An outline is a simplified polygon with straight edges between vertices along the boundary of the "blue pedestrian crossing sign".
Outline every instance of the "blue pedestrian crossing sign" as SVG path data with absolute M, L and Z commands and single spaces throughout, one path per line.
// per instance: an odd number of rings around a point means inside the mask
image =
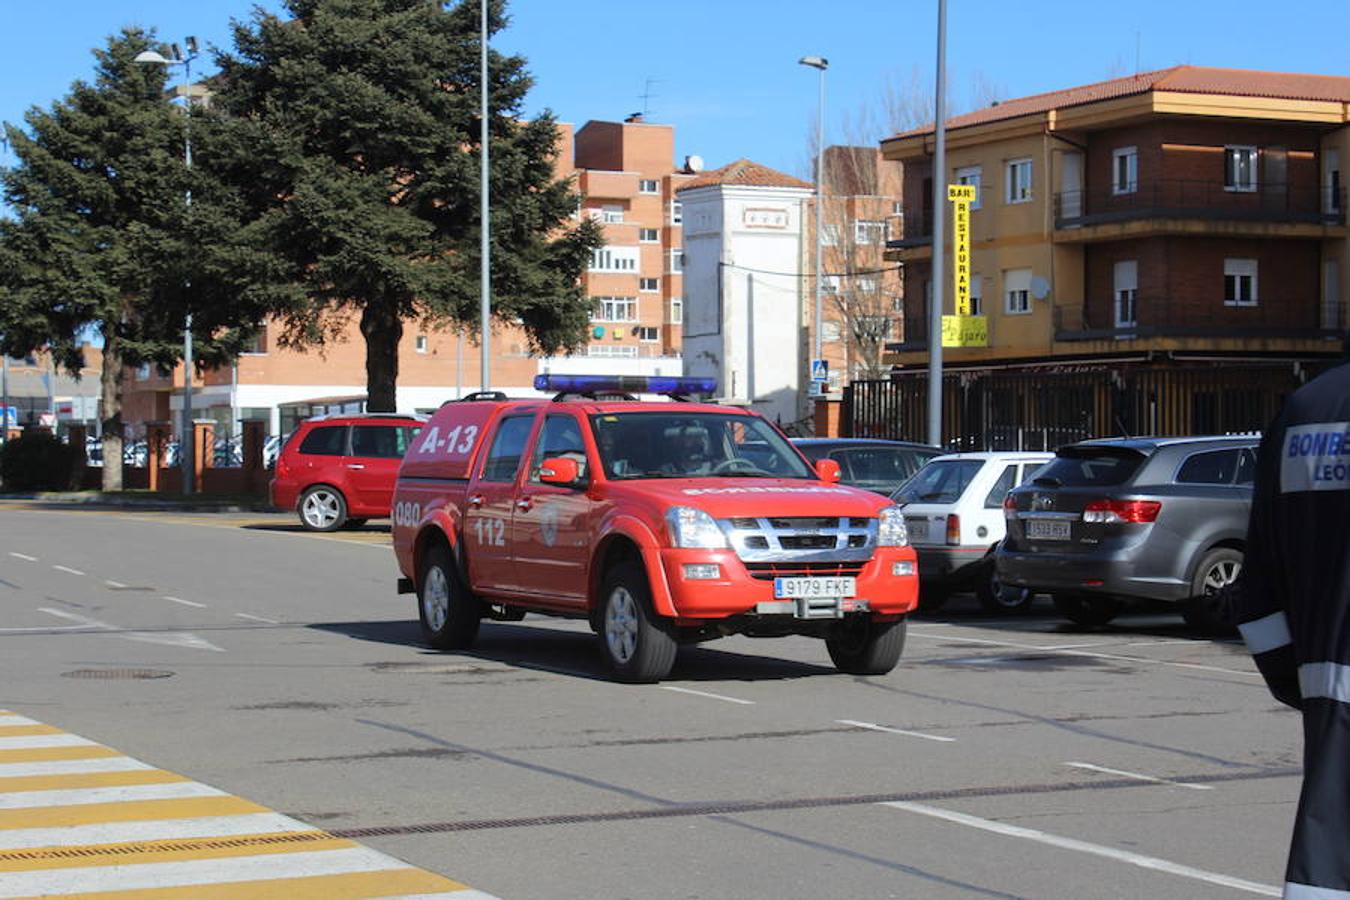
M 827 360 L 820 358 L 813 358 L 811 361 L 810 374 L 810 381 L 823 384 L 828 382 L 828 364 Z

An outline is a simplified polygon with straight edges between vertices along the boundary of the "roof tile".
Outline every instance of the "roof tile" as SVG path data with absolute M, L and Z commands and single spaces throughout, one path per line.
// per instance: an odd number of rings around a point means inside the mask
M 679 187 L 677 192 L 711 186 L 730 185 L 812 189 L 812 184 L 744 158 L 742 158 L 719 168 L 700 174 Z

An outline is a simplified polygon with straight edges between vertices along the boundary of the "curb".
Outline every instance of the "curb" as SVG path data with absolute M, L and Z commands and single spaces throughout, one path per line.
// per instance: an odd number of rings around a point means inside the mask
M 29 492 L 0 494 L 0 501 L 15 501 L 58 506 L 77 506 L 87 508 L 133 509 L 147 511 L 222 513 L 267 512 L 279 512 L 264 501 L 254 503 L 244 502 L 220 503 L 178 502 L 136 497 L 110 497 L 98 494 Z

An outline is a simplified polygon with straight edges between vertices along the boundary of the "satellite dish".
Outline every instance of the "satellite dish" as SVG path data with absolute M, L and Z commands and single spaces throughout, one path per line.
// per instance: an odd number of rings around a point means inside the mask
M 1043 300 L 1050 294 L 1050 284 L 1048 280 L 1040 276 L 1034 276 L 1030 283 L 1030 291 L 1033 297 L 1038 300 Z
M 704 161 L 702 157 L 697 155 L 688 155 L 685 160 L 685 171 L 692 173 L 697 173 L 703 171 L 704 167 Z

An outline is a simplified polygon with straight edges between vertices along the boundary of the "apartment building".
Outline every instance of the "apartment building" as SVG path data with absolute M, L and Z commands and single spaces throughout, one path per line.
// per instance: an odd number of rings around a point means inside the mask
M 1350 78 L 1181 66 L 998 103 L 948 121 L 945 182 L 976 187 L 970 218 L 972 306 L 988 319 L 988 346 L 945 348 L 947 440 L 1023 447 L 1093 434 L 1207 432 L 1261 428 L 1291 389 L 1340 353 L 1341 333 L 1347 324 L 1350 260 L 1342 163 L 1350 158 Z M 888 242 L 886 257 L 905 266 L 905 335 L 887 347 L 893 383 L 865 389 L 890 396 L 890 421 L 861 423 L 874 431 L 918 436 L 926 387 L 928 301 L 932 283 L 933 128 L 929 125 L 882 141 L 882 156 L 904 164 L 903 232 Z M 952 314 L 950 252 L 943 281 L 945 313 Z
M 583 287 L 594 303 L 588 345 L 578 356 L 532 357 L 524 333 L 509 326 L 494 326 L 489 353 L 491 388 L 519 396 L 533 395 L 533 377 L 543 371 L 679 375 L 683 369 L 680 355 L 683 302 L 681 207 L 674 192 L 692 174 L 674 164 L 674 127 L 630 119 L 623 122 L 590 122 L 579 129 L 561 123 L 557 170 L 559 177 L 572 177 L 581 199 L 576 215 L 593 217 L 603 224 L 607 240 L 583 277 Z M 234 366 L 200 373 L 194 380 L 193 417 L 215 421 L 218 434 L 235 434 L 242 419 L 265 419 L 270 434 L 286 434 L 305 417 L 321 413 L 361 411 L 365 403 L 365 345 L 354 316 L 339 338 L 322 349 L 294 350 L 282 346 L 283 325 L 274 321 L 265 323 L 251 352 L 242 354 Z M 477 332 L 433 329 L 409 320 L 399 350 L 397 404 L 399 411 L 433 410 L 445 401 L 480 389 L 480 351 Z M 167 376 L 147 365 L 126 372 L 124 420 L 134 437 L 151 421 L 180 422 L 183 408 L 182 367 Z

